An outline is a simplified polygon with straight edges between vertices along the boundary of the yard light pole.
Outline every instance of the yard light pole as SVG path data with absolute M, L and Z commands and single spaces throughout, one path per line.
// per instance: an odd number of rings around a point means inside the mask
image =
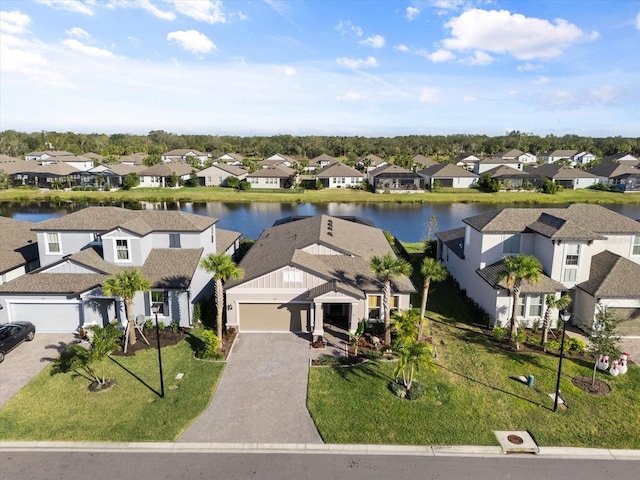
M 160 342 L 160 336 L 158 318 L 158 313 L 160 309 L 160 304 L 155 304 L 150 308 L 155 315 L 155 321 L 157 341 L 158 360 L 159 364 L 159 369 L 161 392 L 161 398 L 164 398 L 164 389 L 163 374 L 161 353 Z
M 566 309 L 562 309 L 559 313 L 559 317 L 562 321 L 563 325 L 562 330 L 562 334 L 560 350 L 559 366 L 558 371 L 555 393 L 554 406 L 553 411 L 556 412 L 558 407 L 559 391 L 561 374 L 563 357 L 564 346 L 566 326 L 571 316 L 571 315 Z

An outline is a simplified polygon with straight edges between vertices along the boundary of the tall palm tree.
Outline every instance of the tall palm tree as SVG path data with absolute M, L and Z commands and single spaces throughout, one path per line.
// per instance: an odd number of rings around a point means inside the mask
M 542 266 L 540 262 L 536 257 L 528 255 L 518 255 L 503 258 L 503 268 L 498 274 L 498 281 L 505 281 L 509 291 L 513 298 L 510 322 L 510 339 L 514 344 L 517 351 L 520 347 L 516 337 L 518 325 L 517 326 L 516 311 L 521 289 L 524 282 L 533 283 L 538 283 L 542 275 Z
M 422 338 L 424 325 L 424 320 L 429 290 L 431 281 L 439 282 L 444 280 L 447 278 L 448 274 L 447 270 L 441 262 L 429 257 L 424 257 L 421 269 L 421 273 L 424 279 L 420 313 L 420 320 L 418 337 L 419 341 Z
M 567 295 L 563 295 L 559 298 L 556 298 L 555 295 L 546 295 L 545 302 L 547 308 L 543 320 L 543 324 L 542 328 L 543 330 L 541 340 L 541 346 L 545 347 L 548 339 L 548 333 L 550 325 L 551 317 L 551 311 L 554 309 L 561 310 L 567 307 L 571 302 L 571 298 Z
M 136 342 L 136 338 L 133 308 L 133 299 L 138 291 L 146 292 L 150 289 L 151 285 L 149 281 L 144 277 L 139 269 L 125 269 L 113 276 L 108 278 L 103 282 L 102 287 L 103 293 L 108 296 L 118 296 L 124 301 L 126 313 L 128 321 L 129 345 L 133 346 Z
M 224 303 L 224 293 L 223 282 L 232 279 L 238 280 L 244 278 L 244 270 L 236 265 L 230 255 L 224 253 L 216 254 L 210 253 L 200 261 L 200 265 L 204 270 L 212 275 L 215 281 L 215 295 L 217 334 L 218 338 L 222 341 L 222 318 Z
M 391 251 L 382 256 L 373 256 L 370 260 L 370 267 L 373 273 L 382 281 L 384 286 L 382 299 L 385 330 L 385 345 L 390 345 L 391 341 L 390 309 L 391 297 L 391 280 L 404 276 L 409 276 L 412 271 L 411 265 L 406 261 L 395 256 Z

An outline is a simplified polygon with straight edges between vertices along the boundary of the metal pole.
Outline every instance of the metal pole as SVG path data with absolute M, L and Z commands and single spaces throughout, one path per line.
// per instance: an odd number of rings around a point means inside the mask
M 566 321 L 563 321 L 563 326 L 561 343 L 560 354 L 558 373 L 555 394 L 554 407 L 553 411 L 556 412 L 558 406 L 559 392 L 561 373 L 563 357 L 564 343 L 565 341 Z
M 162 363 L 160 343 L 160 337 L 158 319 L 158 315 L 156 311 L 155 316 L 156 325 L 157 347 L 158 354 L 159 370 L 160 379 L 161 393 L 161 398 L 164 398 L 164 389 L 163 374 Z

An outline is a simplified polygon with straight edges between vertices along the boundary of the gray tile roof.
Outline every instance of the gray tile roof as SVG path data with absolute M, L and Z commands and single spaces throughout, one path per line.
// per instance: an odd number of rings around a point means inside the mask
M 15 269 L 38 258 L 37 239 L 36 235 L 31 229 L 35 224 L 31 222 L 25 222 L 6 217 L 0 216 L 0 273 Z
M 102 284 L 109 276 L 104 274 L 88 274 L 68 273 L 64 274 L 48 273 L 30 273 L 17 278 L 0 286 L 0 292 L 4 293 L 59 294 L 65 294 L 76 295 L 90 290 Z
M 590 271 L 589 280 L 577 285 L 577 287 L 597 298 L 640 298 L 640 265 L 634 262 L 608 251 L 604 251 L 592 257 Z
M 383 255 L 392 250 L 382 231 L 376 228 L 325 215 L 319 215 L 275 226 L 265 230 L 241 262 L 240 266 L 245 270 L 244 280 L 229 281 L 228 288 L 241 284 L 289 265 L 294 265 L 302 269 L 316 274 L 329 281 L 334 279 L 353 288 L 362 289 L 370 288 L 380 291 L 379 283 L 369 268 L 370 258 L 375 255 Z M 316 244 L 341 252 L 343 255 L 313 255 L 302 250 Z M 405 291 L 415 291 L 409 279 L 405 278 L 396 281 L 396 288 Z
M 543 274 L 542 274 L 539 283 L 523 282 L 521 290 L 521 294 L 528 294 L 537 293 L 544 294 L 560 292 L 566 290 L 566 287 L 560 283 Z M 479 276 L 495 289 L 500 288 L 506 289 L 507 287 L 504 281 L 499 282 L 498 279 L 499 274 L 503 269 L 503 263 L 501 261 L 484 268 L 476 270 Z
M 44 221 L 34 225 L 33 230 L 38 231 L 74 231 L 107 232 L 119 227 L 124 228 L 134 233 L 142 235 L 155 231 L 172 232 L 201 232 L 217 222 L 216 218 L 175 211 L 157 211 L 133 210 L 117 207 L 104 207 L 88 207 L 60 218 Z
M 321 170 L 316 173 L 315 178 L 352 177 L 366 178 L 366 175 L 359 171 L 349 166 L 339 162 L 336 162 L 325 167 Z
M 435 233 L 436 237 L 446 244 L 448 248 L 460 258 L 462 259 L 466 257 L 464 257 L 464 247 L 465 227 L 461 227 L 454 229 Z
M 463 219 L 463 222 L 479 231 L 487 233 L 524 233 L 530 225 L 539 220 L 543 213 L 574 223 L 578 227 L 594 234 L 640 234 L 640 223 L 599 205 L 587 204 L 573 204 L 564 208 L 508 208 Z
M 420 176 L 435 178 L 458 178 L 462 177 L 467 178 L 475 178 L 479 176 L 456 165 L 449 163 L 440 163 L 425 168 L 417 172 Z
M 192 278 L 198 266 L 203 250 L 202 249 L 167 248 L 169 249 L 153 249 L 150 253 L 141 269 L 143 276 L 148 279 L 151 283 L 152 288 L 185 289 L 189 287 Z

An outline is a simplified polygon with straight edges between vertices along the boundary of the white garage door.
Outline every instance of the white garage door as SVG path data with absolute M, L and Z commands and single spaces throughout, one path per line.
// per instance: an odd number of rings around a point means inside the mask
M 308 331 L 309 325 L 309 305 L 305 304 L 240 304 L 240 331 L 269 331 L 274 332 L 293 331 L 295 332 Z
M 32 323 L 36 326 L 36 332 L 47 333 L 53 333 L 72 332 L 78 329 L 80 322 L 80 303 L 9 303 L 9 317 L 10 321 L 28 321 Z

